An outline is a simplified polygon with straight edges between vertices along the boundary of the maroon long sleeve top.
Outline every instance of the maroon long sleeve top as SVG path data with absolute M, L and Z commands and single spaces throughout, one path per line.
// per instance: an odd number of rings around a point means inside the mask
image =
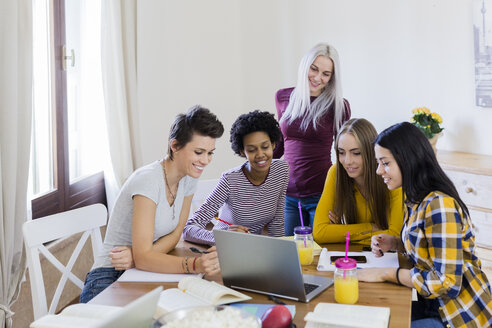
M 283 139 L 276 147 L 274 153 L 274 158 L 279 158 L 283 155 L 290 168 L 289 184 L 287 190 L 287 195 L 293 197 L 302 198 L 320 194 L 321 195 L 328 170 L 332 164 L 331 159 L 331 150 L 335 134 L 334 125 L 334 110 L 329 110 L 322 119 L 315 130 L 311 122 L 305 132 L 300 127 L 303 118 L 299 118 L 290 123 L 283 121 L 280 126 L 283 135 Z M 294 88 L 280 89 L 276 94 L 276 106 L 279 122 L 289 102 L 290 96 Z M 343 121 L 349 120 L 351 114 L 350 105 L 348 101 L 344 98 L 345 110 Z M 311 97 L 311 103 L 314 101 L 315 97 Z

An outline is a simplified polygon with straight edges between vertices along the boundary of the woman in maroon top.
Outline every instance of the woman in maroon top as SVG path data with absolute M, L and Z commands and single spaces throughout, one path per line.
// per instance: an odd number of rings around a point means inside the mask
M 279 159 L 283 154 L 290 167 L 290 174 L 285 207 L 285 235 L 293 235 L 293 227 L 300 225 L 300 215 L 298 205 L 300 201 L 305 226 L 312 225 L 317 204 L 321 194 L 328 169 L 331 165 L 331 150 L 334 136 L 341 125 L 350 118 L 351 113 L 349 102 L 342 97 L 338 54 L 335 48 L 325 43 L 320 43 L 315 46 L 303 57 L 299 66 L 297 84 L 295 88 L 280 89 L 276 94 L 276 106 L 280 125 L 284 140 L 275 148 L 274 157 Z

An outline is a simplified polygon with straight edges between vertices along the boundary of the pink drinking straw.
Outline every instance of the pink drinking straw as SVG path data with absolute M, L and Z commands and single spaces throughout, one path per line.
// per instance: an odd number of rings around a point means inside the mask
M 348 231 L 347 231 L 346 235 L 346 239 L 345 256 L 345 262 L 349 261 L 348 260 L 348 256 L 349 242 L 350 235 Z
M 299 199 L 298 204 L 299 211 L 300 217 L 301 228 L 302 227 L 304 227 L 303 221 L 302 210 L 301 203 Z M 305 248 L 307 247 L 306 240 L 307 239 L 303 238 L 304 240 L 304 244 Z
M 348 261 L 348 257 L 349 241 L 350 235 L 348 231 L 347 231 L 346 235 L 346 239 L 345 256 L 345 260 L 344 260 L 346 264 Z M 345 276 L 346 272 L 344 269 L 343 275 L 343 279 L 345 279 Z

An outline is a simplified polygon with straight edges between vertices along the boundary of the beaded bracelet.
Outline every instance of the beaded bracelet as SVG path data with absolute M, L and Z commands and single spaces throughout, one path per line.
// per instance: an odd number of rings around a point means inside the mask
M 399 272 L 401 268 L 399 266 L 396 271 L 396 278 L 398 285 L 402 285 L 402 284 L 399 278 Z
M 185 271 L 186 273 L 190 273 L 188 265 L 188 261 L 189 257 L 185 257 Z
M 197 259 L 197 257 L 194 257 L 193 263 L 192 268 L 193 266 L 193 272 L 196 272 L 195 265 L 195 263 Z

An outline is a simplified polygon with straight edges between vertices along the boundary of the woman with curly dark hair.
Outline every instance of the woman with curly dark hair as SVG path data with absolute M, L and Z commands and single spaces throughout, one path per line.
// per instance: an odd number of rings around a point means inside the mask
M 217 221 L 214 229 L 227 229 L 242 232 L 261 234 L 266 225 L 269 236 L 284 236 L 284 209 L 285 197 L 289 176 L 288 164 L 283 160 L 273 160 L 273 151 L 282 136 L 277 122 L 272 113 L 255 110 L 247 114 L 242 115 L 233 123 L 230 134 L 231 147 L 236 154 L 246 158 L 246 162 L 240 166 L 229 170 L 223 173 L 217 186 L 202 205 L 187 222 L 183 232 L 184 239 L 193 242 L 211 245 L 215 244 L 212 231 L 204 229 L 221 208 L 221 221 Z M 233 225 L 228 225 L 224 221 Z

